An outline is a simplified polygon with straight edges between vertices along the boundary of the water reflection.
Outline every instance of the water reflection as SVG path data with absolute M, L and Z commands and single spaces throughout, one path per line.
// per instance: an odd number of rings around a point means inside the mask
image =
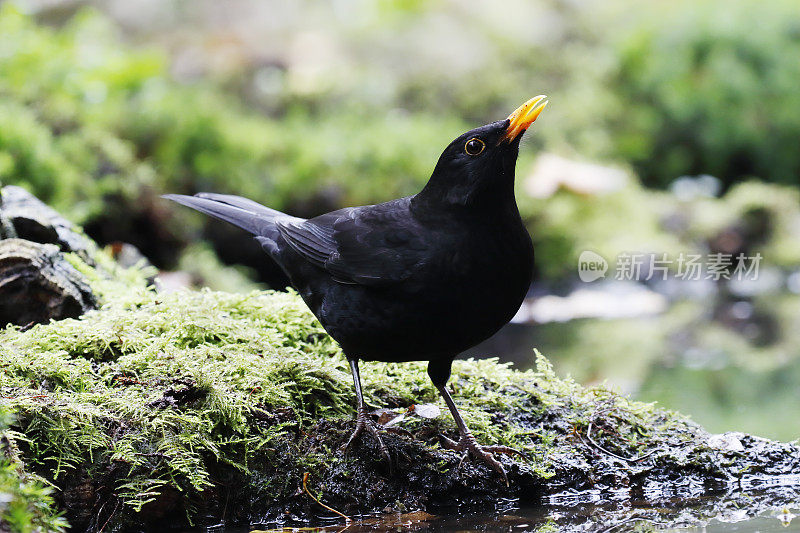
M 250 531 L 254 533 L 284 533 L 304 531 L 322 531 L 332 533 L 354 533 L 384 531 L 463 532 L 472 531 L 503 532 L 521 532 L 525 531 L 602 533 L 625 531 L 687 531 L 727 533 L 757 531 L 764 533 L 794 531 L 799 519 L 797 491 L 785 486 L 768 491 L 742 492 L 712 495 L 692 499 L 664 498 L 655 501 L 633 500 L 620 500 L 588 501 L 579 497 L 562 501 L 557 498 L 539 505 L 521 505 L 514 501 L 498 502 L 498 509 L 482 512 L 468 512 L 455 508 L 371 516 L 354 517 L 348 522 L 335 518 L 319 519 L 312 527 L 305 523 L 296 525 L 266 526 Z M 229 533 L 243 533 L 248 530 L 229 530 Z
M 613 388 L 643 401 L 657 401 L 661 406 L 685 413 L 712 432 L 742 431 L 780 440 L 800 439 L 800 328 L 800 296 L 788 292 L 763 294 L 753 298 L 735 297 L 720 290 L 700 298 L 672 300 L 665 312 L 632 318 L 585 318 L 541 324 L 510 324 L 494 337 L 468 352 L 467 356 L 497 356 L 503 361 L 511 361 L 523 369 L 533 365 L 532 348 L 536 347 L 549 357 L 560 375 L 569 374 L 583 384 L 606 383 Z

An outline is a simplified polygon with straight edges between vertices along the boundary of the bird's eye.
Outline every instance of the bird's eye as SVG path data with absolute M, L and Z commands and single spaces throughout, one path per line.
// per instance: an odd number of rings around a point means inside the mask
M 484 150 L 485 146 L 484 142 L 477 138 L 472 138 L 466 142 L 465 147 L 465 151 L 468 155 L 475 156 L 479 154 Z

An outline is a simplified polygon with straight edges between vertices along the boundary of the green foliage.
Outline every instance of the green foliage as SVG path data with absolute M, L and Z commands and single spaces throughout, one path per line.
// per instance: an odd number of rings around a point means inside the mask
M 800 216 L 800 196 L 796 188 L 765 183 L 752 180 L 736 184 L 722 197 L 699 197 L 683 200 L 664 192 L 645 189 L 634 181 L 618 191 L 589 195 L 563 188 L 546 199 L 526 198 L 519 205 L 529 227 L 537 254 L 536 265 L 545 280 L 564 279 L 575 275 L 579 255 L 585 250 L 594 251 L 608 260 L 613 272 L 615 259 L 620 253 L 665 254 L 673 261 L 681 254 L 706 254 L 711 244 L 727 231 L 735 231 L 750 257 L 759 252 L 763 259 L 762 266 L 792 269 L 800 264 L 800 249 L 795 244 L 800 236 L 800 228 L 796 222 Z
M 0 530 L 15 533 L 61 532 L 66 530 L 67 524 L 56 511 L 51 494 L 53 489 L 44 485 L 38 478 L 25 472 L 17 456 L 18 451 L 15 445 L 16 441 L 26 439 L 21 435 L 8 429 L 13 420 L 6 407 L 2 406 L 0 410 L 0 438 L 2 445 L 0 460 Z
M 70 214 L 82 220 L 101 208 L 103 195 L 134 190 L 152 179 L 152 171 L 137 160 L 135 147 L 110 132 L 108 119 L 119 115 L 120 107 L 126 105 L 147 80 L 162 69 L 160 59 L 148 53 L 133 54 L 115 48 L 87 45 L 110 40 L 111 29 L 95 17 L 84 15 L 75 18 L 64 30 L 57 32 L 38 26 L 10 4 L 4 4 L 0 10 L 0 90 L 3 102 L 0 112 L 0 162 L 0 181 L 25 185 L 44 201 L 59 208 L 70 207 Z
M 458 134 L 463 127 L 458 121 L 423 115 L 373 114 L 361 108 L 343 109 L 342 105 L 320 114 L 296 105 L 279 120 L 250 113 L 234 98 L 207 84 L 181 85 L 169 79 L 162 54 L 130 50 L 115 40 L 113 28 L 94 12 L 83 11 L 59 31 L 40 26 L 7 3 L 0 11 L 0 97 L 0 180 L 25 186 L 43 200 L 83 224 L 116 207 L 119 197 L 131 210 L 147 190 L 193 193 L 199 190 L 237 192 L 281 209 L 315 200 L 335 206 L 409 194 L 418 190 L 434 163 L 443 140 Z
M 546 199 L 527 199 L 523 206 L 537 254 L 536 264 L 545 279 L 563 279 L 575 274 L 580 253 L 585 250 L 591 250 L 611 261 L 621 252 L 664 253 L 675 255 L 680 251 L 695 249 L 698 243 L 682 241 L 681 237 L 664 230 L 663 221 L 676 207 L 674 198 L 665 194 L 645 190 L 636 183 L 631 183 L 621 190 L 599 195 L 587 195 L 563 189 Z
M 257 289 L 266 288 L 252 281 L 256 277 L 251 270 L 241 266 L 228 266 L 223 264 L 208 244 L 201 242 L 191 244 L 184 249 L 177 267 L 177 275 L 189 275 L 191 284 L 225 292 L 250 292 Z
M 611 82 L 624 109 L 611 120 L 611 127 L 616 134 L 616 156 L 633 163 L 647 185 L 663 186 L 682 174 L 713 174 L 729 184 L 742 177 L 755 176 L 773 182 L 797 185 L 800 172 L 800 153 L 796 148 L 800 130 L 800 94 L 797 90 L 797 81 L 800 77 L 800 27 L 797 22 L 797 3 L 791 0 L 779 0 L 767 4 L 752 0 L 735 2 L 696 2 L 684 1 L 648 5 L 637 29 L 626 33 L 620 48 L 619 67 Z
M 793 187 L 773 185 L 752 180 L 734 185 L 722 198 L 699 198 L 694 201 L 675 206 L 674 211 L 681 211 L 688 220 L 685 238 L 699 240 L 717 235 L 730 228 L 736 228 L 744 236 L 751 248 L 750 252 L 762 253 L 766 265 L 791 269 L 800 264 L 800 248 L 796 245 L 800 234 L 800 227 L 797 222 L 800 218 L 800 191 Z
M 616 1 L 596 14 L 604 30 L 587 23 L 588 12 L 574 7 L 559 14 L 575 35 L 521 44 L 521 36 L 493 34 L 494 22 L 470 21 L 497 62 L 478 54 L 457 71 L 442 73 L 430 59 L 418 70 L 386 74 L 392 89 L 373 94 L 369 81 L 383 71 L 347 71 L 333 88 L 309 94 L 295 91 L 288 81 L 270 103 L 258 100 L 259 109 L 281 108 L 272 114 L 252 111 L 233 92 L 207 81 L 181 85 L 170 78 L 163 53 L 130 48 L 114 38 L 115 28 L 93 11 L 82 11 L 60 29 L 45 28 L 7 2 L 0 12 L 0 181 L 21 184 L 80 224 L 108 226 L 113 218 L 117 238 L 141 244 L 133 235 L 147 219 L 158 230 L 142 239 L 158 247 L 158 239 L 188 241 L 208 219 L 186 210 L 173 210 L 170 219 L 153 193 L 209 190 L 239 194 L 303 216 L 347 205 L 371 203 L 416 192 L 426 179 L 444 143 L 473 124 L 497 118 L 542 85 L 554 100 L 546 113 L 546 127 L 537 128 L 526 142 L 600 158 L 631 161 L 647 184 L 663 186 L 681 174 L 712 173 L 729 183 L 744 174 L 794 184 L 800 159 L 794 144 L 800 130 L 796 90 L 798 40 L 787 0 L 758 8 L 759 24 L 751 25 L 752 1 L 722 8 L 720 3 L 649 5 L 620 18 Z M 603 247 L 613 255 L 624 249 L 673 251 L 677 239 L 660 228 L 660 214 L 669 209 L 669 199 L 635 187 L 597 201 L 564 194 L 543 201 L 522 199 L 537 246 L 537 261 L 546 277 L 559 276 L 575 261 L 575 250 Z M 427 21 L 445 5 L 389 4 L 374 14 L 369 28 L 341 31 L 360 46 L 382 41 L 381 30 L 396 36 L 420 17 Z M 162 267 L 180 248 L 169 244 L 167 254 L 150 253 Z M 525 144 L 518 167 L 523 176 L 533 153 Z M 774 256 L 792 255 L 783 240 Z

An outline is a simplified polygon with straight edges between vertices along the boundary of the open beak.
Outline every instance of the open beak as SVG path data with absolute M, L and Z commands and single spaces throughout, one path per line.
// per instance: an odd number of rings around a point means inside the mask
M 505 134 L 501 138 L 498 143 L 511 142 L 519 136 L 535 121 L 546 106 L 548 102 L 545 95 L 539 95 L 527 101 L 507 117 L 510 122 Z

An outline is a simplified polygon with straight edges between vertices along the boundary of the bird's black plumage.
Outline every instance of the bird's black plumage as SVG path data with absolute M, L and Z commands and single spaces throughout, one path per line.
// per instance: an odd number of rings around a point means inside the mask
M 485 125 L 459 136 L 443 152 L 425 188 L 416 195 L 374 205 L 345 208 L 310 219 L 296 218 L 238 196 L 203 193 L 194 196 L 166 195 L 169 199 L 236 225 L 254 234 L 267 253 L 279 264 L 322 325 L 339 344 L 350 361 L 359 402 L 358 425 L 351 441 L 366 429 L 380 439 L 366 419 L 358 374 L 358 361 L 429 361 L 429 374 L 454 414 L 462 439 L 453 446 L 482 458 L 505 477 L 502 467 L 486 450 L 507 453 L 508 449 L 478 446 L 465 426 L 445 386 L 453 359 L 461 352 L 492 335 L 515 315 L 532 281 L 533 248 L 514 198 L 514 173 L 521 135 L 544 107 L 542 96 L 527 102 L 506 120 Z

